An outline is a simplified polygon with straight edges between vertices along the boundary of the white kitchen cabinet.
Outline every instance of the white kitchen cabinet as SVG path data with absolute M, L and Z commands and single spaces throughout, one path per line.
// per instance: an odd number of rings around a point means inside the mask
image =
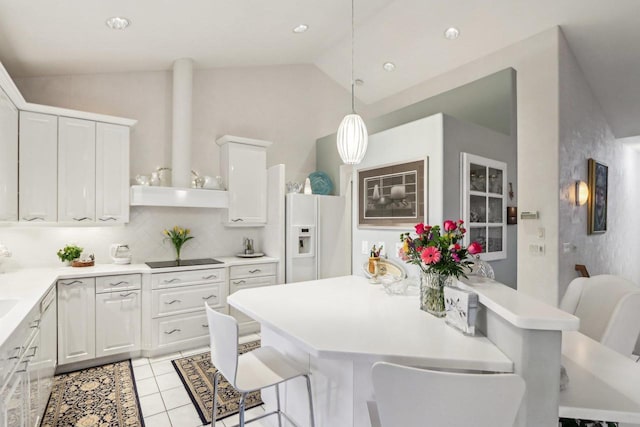
M 96 123 L 91 121 L 64 117 L 60 117 L 58 125 L 58 221 L 74 223 L 95 221 L 96 211 Z
M 94 358 L 95 354 L 95 278 L 85 278 L 81 279 L 58 280 L 58 364 L 62 365 Z
M 26 222 L 57 222 L 57 189 L 58 149 L 57 145 L 58 135 L 58 117 L 50 115 L 21 111 L 19 127 L 20 131 L 19 146 L 19 220 Z
M 230 136 L 225 136 L 217 140 L 217 144 L 221 146 L 221 171 L 229 196 L 229 204 L 226 221 L 228 226 L 262 226 L 266 224 L 267 218 L 267 188 L 266 149 L 271 142 Z
M 3 153 L 0 157 L 0 221 L 18 221 L 18 111 L 4 91 L 0 88 L 0 153 Z
M 102 123 L 97 123 L 96 128 L 96 219 L 98 223 L 113 224 L 129 222 L 129 142 L 130 132 L 129 127 L 125 126 Z
M 243 289 L 275 285 L 276 283 L 277 263 L 261 263 L 259 264 L 250 264 L 231 266 L 229 272 L 229 295 Z M 246 334 L 259 331 L 260 327 L 258 322 L 235 308 L 230 307 L 230 315 L 234 317 L 238 323 L 240 334 Z
M 96 294 L 96 357 L 99 357 L 126 352 L 132 352 L 140 350 L 141 334 L 141 290 L 112 292 Z
M 53 380 L 57 363 L 57 307 L 56 288 L 54 285 L 41 302 L 40 339 L 38 351 L 31 365 L 38 369 L 38 376 L 39 384 L 38 389 L 39 399 L 38 403 L 39 407 L 39 413 L 42 414 L 46 408 L 47 403 L 53 387 Z

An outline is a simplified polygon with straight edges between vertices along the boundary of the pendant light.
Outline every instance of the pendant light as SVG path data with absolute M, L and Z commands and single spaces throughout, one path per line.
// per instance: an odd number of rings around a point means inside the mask
M 368 135 L 366 126 L 363 120 L 355 111 L 355 91 L 354 68 L 354 0 L 351 0 L 351 99 L 352 113 L 345 116 L 342 121 L 338 129 L 337 136 L 337 149 L 344 164 L 359 164 L 362 160 L 366 152 L 368 143 Z

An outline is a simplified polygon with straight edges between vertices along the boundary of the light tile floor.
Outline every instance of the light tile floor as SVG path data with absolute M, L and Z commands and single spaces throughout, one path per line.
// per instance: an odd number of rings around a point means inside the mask
M 139 358 L 132 361 L 137 390 L 146 427 L 198 427 L 202 426 L 200 418 L 170 360 L 209 351 L 209 346 L 152 358 Z M 234 415 L 216 423 L 216 427 L 230 427 L 238 423 L 238 416 Z M 260 406 L 246 411 L 246 418 L 250 419 L 264 412 L 264 408 Z M 258 334 L 245 335 L 239 339 L 240 343 L 261 339 Z M 267 427 L 269 424 L 261 420 L 248 424 L 252 427 Z

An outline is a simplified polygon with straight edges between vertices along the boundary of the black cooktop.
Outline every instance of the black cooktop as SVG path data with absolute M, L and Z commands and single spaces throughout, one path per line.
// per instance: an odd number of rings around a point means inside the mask
M 224 262 L 211 258 L 205 258 L 201 259 L 188 259 L 177 261 L 176 260 L 168 261 L 146 262 L 145 264 L 152 268 L 165 268 L 174 267 L 193 266 L 202 265 L 217 264 L 221 264 Z

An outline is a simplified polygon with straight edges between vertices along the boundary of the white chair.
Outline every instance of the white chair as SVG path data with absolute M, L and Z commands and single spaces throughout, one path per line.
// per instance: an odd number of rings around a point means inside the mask
M 420 369 L 383 362 L 377 362 L 372 369 L 373 383 L 381 427 L 443 427 L 512 427 L 518 411 L 525 389 L 525 384 L 521 377 L 513 374 L 477 374 L 455 373 Z
M 584 334 L 610 348 L 626 356 L 631 356 L 640 334 L 640 287 L 629 281 L 615 275 L 599 275 L 587 278 L 583 277 L 574 279 L 570 284 L 560 304 L 561 309 L 577 316 L 580 320 L 579 331 Z
M 216 424 L 217 398 L 217 392 L 220 375 L 224 376 L 227 380 L 241 395 L 239 410 L 239 426 L 244 427 L 245 423 L 249 423 L 274 414 L 278 415 L 278 425 L 282 427 L 282 415 L 292 424 L 296 425 L 281 409 L 280 405 L 279 384 L 291 379 L 302 376 L 306 379 L 309 401 L 310 423 L 311 427 L 315 427 L 309 372 L 291 362 L 287 358 L 272 347 L 262 347 L 241 355 L 238 354 L 238 324 L 233 317 L 220 313 L 212 309 L 205 303 L 209 326 L 211 347 L 211 358 L 214 365 L 218 370 L 214 377 L 213 405 L 212 426 Z M 262 415 L 253 419 L 245 421 L 245 401 L 247 393 L 275 385 L 276 392 L 277 410 Z

